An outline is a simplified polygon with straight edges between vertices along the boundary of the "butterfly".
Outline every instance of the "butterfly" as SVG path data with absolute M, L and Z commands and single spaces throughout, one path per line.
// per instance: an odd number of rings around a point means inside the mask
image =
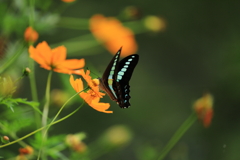
M 129 94 L 130 93 L 130 89 L 129 82 L 131 78 L 134 69 L 137 64 L 139 59 L 139 55 L 135 54 L 130 55 L 126 57 L 120 61 L 119 60 L 122 48 L 123 47 L 121 47 L 112 59 L 108 65 L 103 75 L 100 79 L 100 88 L 106 92 L 113 101 L 116 101 L 121 108 L 126 108 L 130 107 L 129 99 L 131 98 Z

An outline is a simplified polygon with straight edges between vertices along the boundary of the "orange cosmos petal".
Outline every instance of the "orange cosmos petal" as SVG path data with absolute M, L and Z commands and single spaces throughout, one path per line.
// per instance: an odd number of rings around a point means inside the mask
M 53 71 L 66 74 L 73 74 L 73 71 L 68 69 L 62 68 L 54 68 Z
M 50 64 L 46 57 L 41 54 L 41 51 L 40 51 L 36 49 L 32 46 L 30 46 L 29 49 L 30 57 L 35 60 L 35 61 L 41 65 L 41 67 L 46 68 L 44 69 L 50 70 L 51 68 L 49 64 Z
M 37 50 L 36 54 L 35 52 L 37 59 L 41 60 L 40 59 L 46 63 L 43 64 L 51 65 L 51 61 L 52 53 L 51 49 L 47 43 L 46 41 L 42 41 L 44 42 L 40 43 L 36 46 L 36 52 Z M 34 60 L 36 60 L 35 58 Z
M 66 53 L 67 55 L 66 48 L 67 47 L 62 46 L 58 46 L 60 47 L 57 47 L 53 49 L 52 50 L 52 62 L 50 62 L 54 65 L 52 66 L 56 66 L 60 63 L 66 59 Z
M 85 64 L 85 60 L 83 59 L 70 59 L 66 60 L 62 62 L 61 62 L 60 66 L 64 68 L 72 69 L 76 69 L 83 68 Z
M 120 21 L 114 18 L 106 18 L 102 15 L 97 14 L 90 18 L 90 29 L 92 33 L 96 38 L 97 39 L 103 42 L 103 43 L 109 51 L 113 54 L 115 54 L 116 50 L 118 50 L 120 46 L 123 46 L 125 49 L 120 56 L 124 56 L 123 57 L 128 55 L 133 54 L 137 51 L 137 44 L 134 37 L 134 33 L 128 28 L 124 27 Z
M 90 92 L 86 93 L 82 92 L 81 94 L 80 92 L 80 95 L 88 105 L 92 107 L 94 109 L 100 112 L 109 113 L 114 113 L 111 111 L 106 111 L 110 106 L 110 104 L 108 103 L 99 103 L 100 98 L 92 96 L 91 93 L 91 90 L 89 90 Z
M 133 54 L 137 52 L 137 45 L 133 39 L 133 38 L 124 37 L 121 39 L 116 39 L 116 41 L 109 41 L 105 42 L 105 45 L 108 50 L 112 53 L 116 53 L 116 52 L 119 48 L 119 46 L 123 46 L 122 52 L 121 53 L 121 57 L 125 57 L 129 55 Z
M 107 111 L 105 110 L 109 109 L 110 105 L 109 103 L 92 103 L 91 107 L 100 112 L 109 113 L 113 113 L 113 111 Z
M 60 46 L 55 48 L 51 50 L 51 49 L 45 41 L 43 42 L 38 44 L 35 49 L 33 46 L 30 46 L 29 49 L 30 57 L 36 61 L 38 63 L 44 68 L 48 70 L 54 69 L 53 70 L 56 72 L 71 74 L 75 72 L 75 68 L 76 70 L 81 68 L 84 67 L 85 63 L 84 59 L 74 59 L 66 60 L 66 49 L 64 46 Z
M 74 80 L 73 75 L 70 75 L 70 83 L 72 87 L 73 87 L 76 92 L 82 91 L 83 89 L 83 83 L 81 79 L 78 79 Z
M 95 83 L 92 79 L 90 75 L 90 70 L 87 70 L 85 74 L 84 70 L 83 72 L 80 72 L 80 74 L 87 83 L 90 88 L 96 93 L 98 97 L 102 98 L 105 94 L 99 91 L 99 85 Z
M 82 75 L 83 73 L 81 72 L 84 72 L 84 69 L 78 69 L 80 70 L 75 70 L 74 69 L 73 74 Z

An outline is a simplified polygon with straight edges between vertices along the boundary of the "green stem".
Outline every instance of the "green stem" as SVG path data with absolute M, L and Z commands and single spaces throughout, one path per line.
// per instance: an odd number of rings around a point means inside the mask
M 17 53 L 12 56 L 11 57 L 7 62 L 2 65 L 0 69 L 0 73 L 4 72 L 8 67 L 14 63 L 17 58 L 21 55 L 21 52 L 22 54 L 25 47 L 25 45 L 21 44 L 21 48 L 17 50 L 19 51 L 15 52 Z
M 5 132 L 6 132 L 14 139 L 18 139 L 17 135 L 13 132 L 10 131 L 9 128 L 5 127 L 1 122 L 0 125 L 1 130 L 5 130 Z M 27 144 L 26 143 L 22 141 L 18 141 L 19 144 L 23 147 L 25 147 Z
M 173 147 L 179 140 L 183 135 L 192 125 L 197 119 L 197 117 L 194 111 L 185 121 L 175 133 L 164 148 L 162 150 L 160 153 L 160 155 L 158 159 L 158 160 L 162 160 Z
M 30 82 L 31 92 L 33 101 L 38 102 L 38 97 L 36 84 L 35 73 L 34 61 L 30 58 L 29 59 L 29 66 L 31 69 L 31 73 L 29 74 Z M 34 26 L 35 14 L 35 0 L 30 0 L 29 5 L 30 10 L 29 19 L 29 26 Z M 34 115 L 36 123 L 36 127 L 39 128 L 41 125 L 41 118 L 37 110 L 34 108 L 35 110 Z M 33 43 L 34 42 L 30 41 L 28 43 L 29 46 L 33 45 Z
M 143 24 L 142 20 L 137 20 L 139 21 L 135 21 L 127 22 L 123 23 L 124 26 L 130 28 L 134 33 L 135 34 L 139 34 L 149 32 L 149 31 Z
M 32 98 L 33 101 L 38 102 L 38 97 L 36 84 L 35 73 L 34 61 L 30 58 L 29 59 L 29 66 L 31 70 L 31 73 L 29 74 L 30 86 L 31 90 Z M 35 113 L 35 118 L 37 127 L 38 129 L 41 125 L 41 122 L 40 124 L 41 119 L 39 114 L 38 111 L 35 110 L 34 115 Z
M 47 126 L 48 115 L 49 111 L 50 97 L 50 89 L 51 81 L 52 73 L 52 69 L 49 73 L 47 80 L 46 88 L 45 97 L 45 103 L 43 109 L 42 121 L 42 125 L 43 127 Z M 40 153 L 42 154 L 42 158 L 43 160 L 47 158 L 45 156 L 44 145 L 47 140 L 47 128 L 42 131 L 42 145 L 41 149 L 39 153 L 39 157 L 40 157 Z
M 54 122 L 60 114 L 63 109 L 70 100 L 71 100 L 77 95 L 85 90 L 85 89 L 76 93 L 65 102 L 59 110 L 53 119 L 50 124 Z M 45 134 L 47 131 L 50 127 L 51 126 L 47 127 Z M 89 88 L 85 88 L 87 89 Z
M 50 87 L 51 83 L 52 71 L 50 71 L 48 76 L 47 81 L 45 95 L 45 103 L 43 109 L 42 124 L 42 126 L 46 126 L 47 124 L 48 114 L 49 110 L 50 98 Z
M 35 11 L 34 13 L 35 7 L 35 0 L 30 0 L 30 4 L 29 7 L 30 5 L 30 10 L 29 23 L 30 26 L 33 26 L 35 17 L 35 13 L 34 15 Z
M 53 119 L 50 124 L 53 124 L 54 122 L 60 114 L 63 109 L 69 101 L 73 99 L 74 97 L 80 93 L 85 90 L 85 89 L 81 91 L 76 93 L 65 102 L 59 110 Z M 44 134 L 43 132 L 43 137 L 46 137 L 48 129 L 52 126 L 51 125 L 44 130 L 43 129 Z M 38 155 L 38 159 L 40 159 L 41 154 L 42 150 L 40 150 Z M 43 143 L 42 144 L 43 146 Z
M 59 22 L 58 25 L 60 27 L 72 29 L 83 30 L 89 30 L 89 19 L 85 19 L 70 17 L 62 17 Z
M 85 103 L 82 103 L 82 105 L 72 112 L 66 116 L 54 122 L 49 124 L 44 127 L 42 127 L 22 137 L 16 140 L 6 144 L 0 146 L 0 148 L 2 148 L 18 142 L 26 138 L 27 138 L 32 135 L 38 132 L 43 130 L 44 129 L 60 122 L 68 118 L 78 111 L 83 105 Z

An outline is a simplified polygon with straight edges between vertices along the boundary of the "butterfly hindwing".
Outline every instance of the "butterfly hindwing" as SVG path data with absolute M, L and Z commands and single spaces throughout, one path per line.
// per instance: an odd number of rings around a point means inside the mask
M 136 54 L 134 54 L 127 57 L 120 61 L 118 67 L 118 71 L 116 75 L 116 94 L 117 92 L 119 106 L 122 108 L 128 108 L 130 105 L 129 100 L 131 97 L 129 93 L 130 93 L 130 89 L 129 82 L 131 78 L 133 71 L 137 64 L 139 59 L 139 56 Z

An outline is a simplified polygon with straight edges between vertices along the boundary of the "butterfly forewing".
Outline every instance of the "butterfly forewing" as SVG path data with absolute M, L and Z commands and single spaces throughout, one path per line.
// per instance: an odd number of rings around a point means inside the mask
M 116 95 L 118 96 L 118 100 L 117 98 L 120 107 L 123 108 L 128 108 L 130 105 L 129 100 L 131 97 L 129 93 L 130 93 L 130 89 L 129 82 L 131 78 L 133 71 L 137 64 L 139 59 L 139 56 L 136 54 L 134 54 L 127 57 L 120 61 L 118 67 L 118 71 L 116 75 Z
M 115 78 L 117 73 L 118 67 L 118 63 L 121 52 L 121 47 L 110 62 L 105 71 L 101 79 L 100 79 L 102 87 L 101 85 L 101 87 L 109 96 L 112 100 L 117 101 L 117 96 L 115 92 L 116 85 L 115 84 Z

